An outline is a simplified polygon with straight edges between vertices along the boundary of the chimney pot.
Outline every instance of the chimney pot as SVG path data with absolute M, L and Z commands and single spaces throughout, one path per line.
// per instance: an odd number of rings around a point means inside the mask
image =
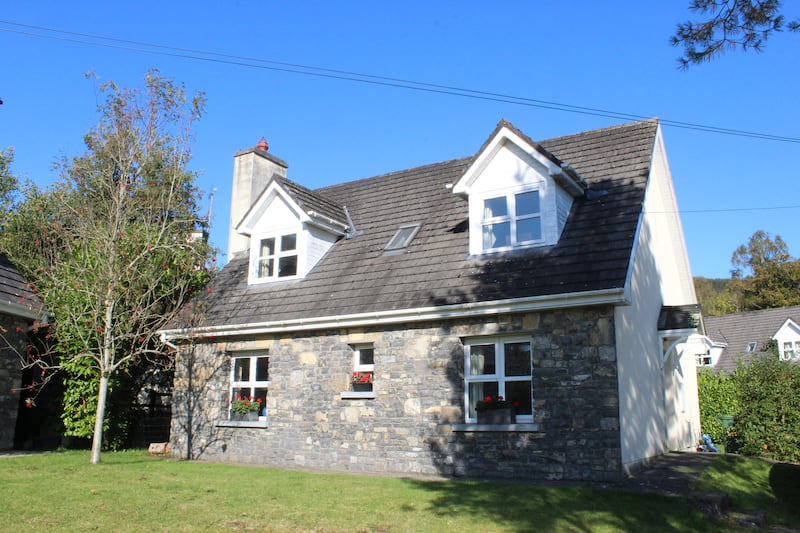
M 256 146 L 257 149 L 261 151 L 267 152 L 269 148 L 269 146 L 265 138 L 263 136 L 258 142 Z

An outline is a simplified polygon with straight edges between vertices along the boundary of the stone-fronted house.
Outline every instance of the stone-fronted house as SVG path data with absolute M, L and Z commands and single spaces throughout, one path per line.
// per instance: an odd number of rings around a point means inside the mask
M 36 404 L 24 401 L 34 394 L 21 388 L 31 383 L 23 383 L 23 359 L 27 353 L 27 346 L 30 341 L 29 336 L 36 322 L 46 319 L 42 303 L 18 271 L 5 255 L 0 252 L 0 449 L 4 450 L 11 449 L 15 442 L 15 431 L 21 407 L 27 406 L 31 407 Z
M 773 341 L 778 347 L 778 355 L 781 360 L 800 361 L 800 306 L 785 307 L 745 312 L 720 316 L 704 317 L 705 332 L 712 343 L 707 352 L 698 357 L 698 367 L 711 368 L 715 371 L 733 372 L 739 364 L 748 364 L 753 358 L 767 354 L 770 345 Z
M 705 349 L 697 333 L 696 299 L 659 122 L 648 120 L 536 142 L 504 120 L 499 123 L 476 155 L 312 190 L 287 179 L 287 163 L 269 153 L 265 142 L 235 154 L 228 261 L 195 309 L 195 326 L 164 331 L 163 338 L 178 348 L 170 444 L 175 455 L 206 460 L 357 472 L 436 474 L 546 479 L 615 480 L 665 450 L 694 448 L 699 436 L 695 356 Z M 230 408 L 237 397 L 254 398 L 257 410 L 248 421 Z M 498 397 L 511 404 L 502 417 L 486 419 L 485 400 L 499 408 Z

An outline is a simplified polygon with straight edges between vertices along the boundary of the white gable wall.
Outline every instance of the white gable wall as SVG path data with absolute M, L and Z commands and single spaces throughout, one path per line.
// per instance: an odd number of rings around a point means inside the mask
M 650 177 L 645 195 L 645 203 L 635 246 L 629 289 L 631 305 L 617 307 L 615 314 L 619 379 L 621 454 L 624 467 L 629 470 L 648 458 L 672 449 L 681 449 L 694 446 L 699 438 L 699 409 L 696 390 L 695 351 L 706 349 L 699 343 L 683 346 L 662 365 L 663 346 L 657 331 L 658 315 L 663 305 L 683 305 L 696 303 L 693 285 L 669 172 L 659 132 L 657 136 Z

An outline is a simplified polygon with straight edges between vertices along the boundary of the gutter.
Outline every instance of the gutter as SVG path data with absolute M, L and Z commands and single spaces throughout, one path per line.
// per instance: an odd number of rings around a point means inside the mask
M 169 339 L 183 339 L 188 337 L 190 333 L 195 337 L 207 337 L 231 335 L 253 335 L 355 327 L 399 324 L 466 317 L 480 317 L 500 314 L 563 308 L 610 304 L 617 305 L 629 305 L 630 301 L 624 289 L 620 288 L 558 295 L 539 296 L 520 299 L 513 299 L 429 307 L 334 316 L 315 317 L 289 320 L 164 330 L 160 332 L 162 342 L 167 343 Z
M 10 301 L 6 301 L 4 302 L 0 301 L 0 313 L 4 313 L 22 318 L 26 318 L 32 320 L 37 320 L 43 323 L 48 323 L 50 314 L 43 310 L 38 312 L 37 312 L 27 306 Z

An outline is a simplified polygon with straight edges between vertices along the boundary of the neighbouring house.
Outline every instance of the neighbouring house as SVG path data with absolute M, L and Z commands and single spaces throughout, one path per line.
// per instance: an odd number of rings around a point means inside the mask
M 800 306 L 786 307 L 760 310 L 720 316 L 711 316 L 703 318 L 706 334 L 713 344 L 705 353 L 698 355 L 697 367 L 707 367 L 717 371 L 732 372 L 740 364 L 748 364 L 753 358 L 767 353 L 773 341 L 777 346 L 780 360 L 800 361 Z
M 193 310 L 191 327 L 176 327 L 161 333 L 177 350 L 171 433 L 172 453 L 186 458 L 339 471 L 490 476 L 536 479 L 615 480 L 667 450 L 694 448 L 700 432 L 695 357 L 707 349 L 697 329 L 700 318 L 659 122 L 652 119 L 536 142 L 504 120 L 499 123 L 476 155 L 312 190 L 286 178 L 287 163 L 269 153 L 266 141 L 235 154 L 228 261 Z
M 34 325 L 45 320 L 46 315 L 41 301 L 14 266 L 4 254 L 0 253 L 0 449 L 11 449 L 18 442 L 29 440 L 23 433 L 35 433 L 40 419 L 34 399 L 35 391 L 28 389 L 34 378 L 29 371 L 23 371 L 24 362 L 28 352 Z

